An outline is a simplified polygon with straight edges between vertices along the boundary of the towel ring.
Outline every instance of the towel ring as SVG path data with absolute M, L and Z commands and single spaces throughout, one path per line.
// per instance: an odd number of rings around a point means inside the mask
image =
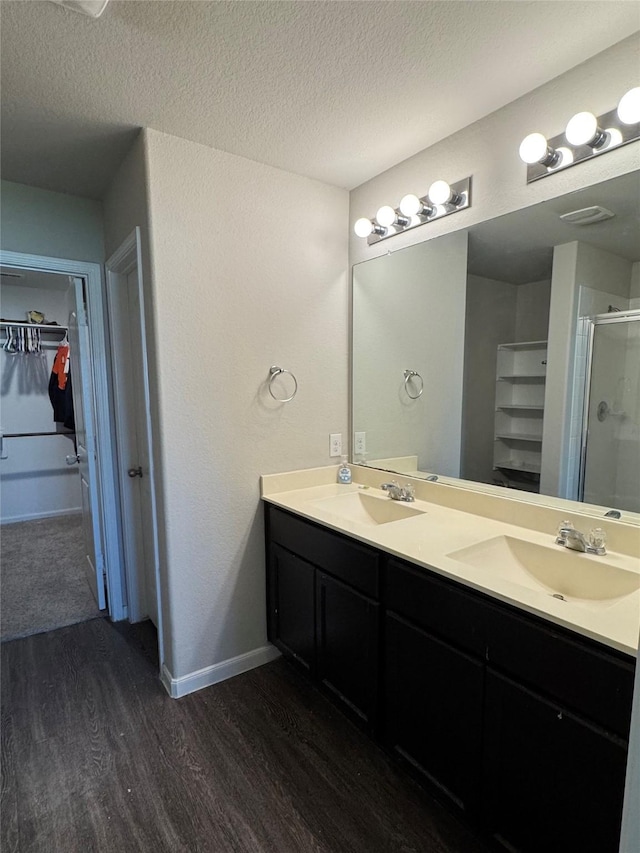
M 279 402 L 285 403 L 293 400 L 297 393 L 298 389 L 298 384 L 295 375 L 290 371 L 274 365 L 270 367 L 270 377 L 268 381 L 268 390 L 273 399 Z M 292 378 L 294 385 L 293 393 L 289 397 L 283 398 L 278 397 L 273 391 L 272 384 L 276 377 L 284 373 L 289 374 Z
M 424 384 L 423 380 L 421 376 L 417 371 L 411 370 L 405 370 L 404 373 L 405 378 L 404 383 L 405 390 L 410 399 L 418 399 L 422 395 L 424 388 Z M 420 381 L 420 389 L 416 395 L 412 395 L 409 391 L 409 384 L 408 384 L 413 377 L 417 377 Z

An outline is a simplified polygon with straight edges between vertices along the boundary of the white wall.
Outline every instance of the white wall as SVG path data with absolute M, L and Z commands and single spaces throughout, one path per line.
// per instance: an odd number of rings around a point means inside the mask
M 551 279 L 540 280 L 540 281 L 522 284 L 517 286 L 516 321 L 514 341 L 528 341 L 547 340 L 549 320 L 549 311 L 551 291 Z
M 637 143 L 626 146 L 537 182 L 526 185 L 526 168 L 517 155 L 520 142 L 530 132 L 539 131 L 551 137 L 562 132 L 569 118 L 578 110 L 587 109 L 599 114 L 614 108 L 622 94 L 637 84 L 637 76 L 640 63 L 640 37 L 636 34 L 510 104 L 397 165 L 359 187 L 351 193 L 350 222 L 350 258 L 354 263 L 418 242 L 504 214 L 637 169 L 638 165 Z M 397 205 L 405 193 L 425 194 L 432 181 L 439 178 L 455 181 L 473 175 L 472 208 L 368 247 L 366 241 L 353 235 L 353 223 L 361 216 L 372 217 L 382 204 Z
M 348 423 L 348 292 L 347 261 L 348 197 L 345 191 L 151 130 L 146 133 L 153 275 L 154 320 L 157 333 L 158 405 L 162 440 L 163 496 L 166 519 L 166 579 L 172 636 L 167 656 L 174 679 L 264 646 L 266 642 L 263 522 L 258 479 L 260 474 L 329 463 L 329 432 L 341 432 L 346 442 Z M 269 367 L 274 364 L 295 371 L 299 384 L 298 396 L 289 404 L 274 403 L 265 389 Z
M 101 205 L 98 201 L 50 191 L 2 180 L 0 188 L 0 243 L 2 250 L 99 263 L 104 262 L 104 254 Z
M 1 523 L 51 516 L 79 511 L 81 506 L 80 485 L 77 468 L 66 466 L 65 455 L 75 453 L 73 441 L 67 436 L 53 436 L 10 438 L 4 440 L 3 457 L 0 461 L 0 491 Z M 59 337 L 43 337 L 43 354 L 11 354 L 1 349 L 0 354 L 2 420 L 0 426 L 3 433 L 56 432 L 57 428 L 53 420 L 53 412 L 48 393 L 48 384 Z M 25 311 L 41 310 L 48 321 L 56 321 L 61 325 L 67 325 L 69 310 L 68 296 L 64 290 L 3 284 L 1 289 L 2 317 L 26 321 Z
M 358 265 L 353 269 L 353 430 L 366 432 L 367 458 L 372 459 L 405 456 L 418 456 L 418 470 L 459 477 L 462 394 L 463 351 L 458 342 L 464 338 L 464 313 L 467 259 L 467 235 L 460 232 L 434 243 L 429 242 Z M 417 399 L 411 400 L 405 391 L 404 374 L 405 369 L 416 370 L 424 381 L 423 394 Z M 420 380 L 408 387 L 412 396 L 419 394 Z
M 516 312 L 518 288 L 511 284 L 469 274 L 466 295 L 466 321 L 464 343 L 464 375 L 462 469 L 461 474 L 463 478 L 479 482 L 492 483 L 495 477 L 493 465 L 495 415 L 496 357 L 498 344 L 515 341 Z

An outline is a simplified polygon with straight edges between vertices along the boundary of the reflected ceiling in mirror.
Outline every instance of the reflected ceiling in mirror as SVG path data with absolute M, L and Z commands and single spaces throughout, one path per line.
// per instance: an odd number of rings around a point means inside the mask
M 640 299 L 640 171 L 358 264 L 353 269 L 352 432 L 364 434 L 365 453 L 357 453 L 352 461 L 415 476 L 430 476 L 493 492 L 508 486 L 527 500 L 548 503 L 550 498 L 581 501 L 585 493 L 598 511 L 617 507 L 626 515 L 640 512 L 640 344 L 638 340 Z M 591 316 L 605 314 L 617 322 L 616 342 L 598 362 L 590 363 Z M 610 412 L 620 413 L 603 424 L 587 419 L 590 376 L 598 374 L 598 390 Z M 596 472 L 587 488 L 580 478 L 588 445 L 584 438 L 598 430 L 599 459 L 594 457 L 589 469 Z M 591 224 L 579 225 L 560 217 L 573 212 Z

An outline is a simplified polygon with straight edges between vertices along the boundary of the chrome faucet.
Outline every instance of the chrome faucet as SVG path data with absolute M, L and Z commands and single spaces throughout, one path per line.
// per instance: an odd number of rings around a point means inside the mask
M 395 480 L 390 482 L 381 484 L 380 488 L 387 491 L 389 498 L 397 501 L 412 502 L 415 500 L 413 484 L 408 483 L 402 488 Z
M 605 541 L 606 543 L 606 533 L 600 528 L 595 528 L 590 531 L 588 537 L 574 528 L 573 524 L 569 521 L 562 521 L 558 529 L 558 533 L 556 537 L 556 543 L 572 550 L 601 556 L 606 554 Z

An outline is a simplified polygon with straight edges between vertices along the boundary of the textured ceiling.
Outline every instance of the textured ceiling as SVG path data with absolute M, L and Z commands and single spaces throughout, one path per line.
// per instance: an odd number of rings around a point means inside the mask
M 353 187 L 611 46 L 640 28 L 640 5 L 636 2 L 564 0 L 438 2 L 431 0 L 371 2 L 280 2 L 276 0 L 217 2 L 178 0 L 111 0 L 100 20 L 94 20 L 45 1 L 3 0 L 0 5 L 2 29 L 2 171 L 6 179 L 99 198 L 139 126 L 146 126 L 343 187 Z

